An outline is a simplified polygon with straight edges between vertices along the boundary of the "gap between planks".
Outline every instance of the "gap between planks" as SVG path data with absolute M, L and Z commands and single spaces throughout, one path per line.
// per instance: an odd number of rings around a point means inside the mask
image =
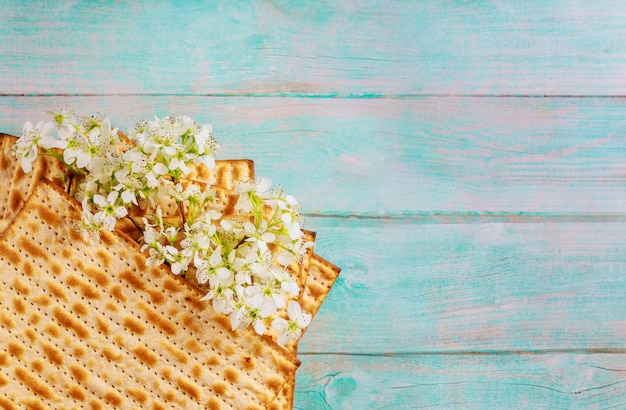
M 422 356 L 512 356 L 527 355 L 531 356 L 540 355 L 567 354 L 606 355 L 622 355 L 626 354 L 626 348 L 593 348 L 589 349 L 564 349 L 510 350 L 486 350 L 450 351 L 429 351 L 407 352 L 392 352 L 394 353 L 382 352 L 356 353 L 357 352 L 313 352 L 299 351 L 298 356 L 343 356 L 366 357 L 386 357 L 390 358 L 395 357 Z
M 364 222 L 383 222 L 387 224 L 472 224 L 495 223 L 616 223 L 626 223 L 626 214 L 616 214 L 594 213 L 585 214 L 571 213 L 510 212 L 423 212 L 416 212 L 377 214 L 341 212 L 312 212 L 303 214 L 305 218 L 316 219 L 320 220 L 320 225 L 327 226 L 346 226 L 345 223 L 351 221 L 360 225 Z
M 0 93 L 0 98 L 30 97 L 47 98 L 70 97 L 193 97 L 222 98 L 295 98 L 328 99 L 408 99 L 431 98 L 503 98 L 538 99 L 542 98 L 551 99 L 622 99 L 626 98 L 626 94 L 607 95 L 603 94 L 531 94 L 487 93 L 477 94 L 465 93 L 379 93 L 375 92 L 353 93 L 321 93 L 299 92 L 267 92 L 263 93 L 253 92 L 237 92 L 235 93 Z

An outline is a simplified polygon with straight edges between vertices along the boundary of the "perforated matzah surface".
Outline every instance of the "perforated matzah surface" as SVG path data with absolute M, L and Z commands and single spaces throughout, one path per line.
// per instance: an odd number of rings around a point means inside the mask
M 10 408 L 9 402 L 18 407 L 40 404 L 49 408 L 74 407 L 167 408 L 178 405 L 187 408 L 261 408 L 269 403 L 287 379 L 293 375 L 298 363 L 294 358 L 251 332 L 230 332 L 228 322 L 223 316 L 211 314 L 207 304 L 196 302 L 202 294 L 164 268 L 147 268 L 143 257 L 132 240 L 113 234 L 103 234 L 104 247 L 85 244 L 72 226 L 80 216 L 80 206 L 46 181 L 40 184 L 0 241 L 0 264 L 3 274 L 0 278 L 0 377 L 0 404 Z

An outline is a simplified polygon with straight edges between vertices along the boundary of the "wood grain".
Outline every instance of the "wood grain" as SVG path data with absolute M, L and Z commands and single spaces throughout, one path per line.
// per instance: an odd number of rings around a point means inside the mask
M 282 0 L 254 2 L 192 2 L 181 7 L 179 1 L 142 1 L 137 2 L 93 3 L 72 1 L 38 7 L 30 2 L 11 2 L 0 9 L 0 94 L 250 94 L 281 94 L 337 96 L 465 94 L 516 95 L 624 95 L 626 87 L 623 71 L 626 60 L 626 12 L 621 1 L 444 2 L 424 0 L 408 2 L 365 1 L 317 2 Z
M 381 356 L 301 355 L 303 363 L 298 373 L 295 409 L 307 410 L 312 409 L 420 409 L 425 408 L 450 409 L 614 409 L 626 407 L 626 355 L 592 355 L 570 354 L 514 355 L 437 355 Z
M 67 103 L 88 113 L 105 112 L 124 130 L 139 119 L 183 113 L 214 125 L 214 134 L 223 142 L 222 158 L 253 158 L 259 176 L 268 177 L 302 200 L 307 213 L 337 216 L 345 215 L 386 216 L 435 216 L 442 213 L 488 214 L 624 215 L 626 199 L 626 138 L 626 105 L 624 99 L 600 98 L 534 99 L 524 98 L 429 98 L 350 100 L 343 99 L 164 97 L 127 96 L 123 97 L 16 97 L 0 99 L 0 122 L 4 132 L 19 133 L 25 121 L 35 121 L 45 118 L 45 111 Z
M 380 354 L 528 351 L 590 351 L 607 349 L 626 352 L 626 299 L 623 294 L 626 284 L 626 223 L 493 223 L 471 224 L 426 224 L 385 221 L 339 221 L 339 226 L 325 228 L 328 219 L 309 218 L 311 228 L 317 231 L 316 251 L 343 268 L 338 280 L 300 344 L 299 353 L 321 353 Z

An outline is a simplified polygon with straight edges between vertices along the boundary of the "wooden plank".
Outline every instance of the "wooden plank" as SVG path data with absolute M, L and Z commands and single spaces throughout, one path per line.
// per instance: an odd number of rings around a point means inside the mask
M 298 372 L 295 409 L 413 409 L 430 408 L 449 409 L 614 409 L 626 407 L 626 355 L 588 355 L 566 354 L 528 355 L 413 355 L 397 357 L 324 355 L 300 356 L 303 362 Z
M 338 99 L 127 96 L 123 97 L 7 97 L 0 99 L 0 132 L 19 133 L 25 121 L 36 121 L 45 117 L 45 111 L 67 103 L 88 113 L 106 112 L 124 130 L 139 119 L 166 115 L 187 114 L 202 122 L 210 122 L 223 146 L 222 158 L 253 158 L 259 176 L 268 177 L 304 202 L 305 211 L 310 214 L 433 217 L 450 214 L 490 215 L 509 212 L 512 216 L 573 215 L 624 215 L 626 208 L 626 128 L 626 98 L 447 98 L 443 97 L 357 100 Z
M 542 223 L 428 224 L 387 221 L 341 219 L 335 223 L 327 219 L 309 218 L 309 227 L 318 232 L 315 251 L 343 268 L 340 277 L 299 345 L 299 353 L 401 354 L 416 353 L 526 351 L 530 352 L 613 351 L 626 352 L 626 299 L 623 294 L 626 286 L 626 223 Z
M 105 94 L 168 93 L 172 94 L 253 93 L 353 96 L 424 94 L 623 95 L 626 85 L 623 70 L 626 60 L 626 9 L 621 1 L 608 1 L 442 2 L 425 0 L 405 2 L 359 0 L 316 3 L 301 1 L 267 1 L 250 4 L 235 2 L 193 2 L 181 6 L 177 1 L 141 1 L 92 4 L 88 2 L 63 2 L 35 8 L 31 2 L 11 2 L 0 9 L 0 94 Z

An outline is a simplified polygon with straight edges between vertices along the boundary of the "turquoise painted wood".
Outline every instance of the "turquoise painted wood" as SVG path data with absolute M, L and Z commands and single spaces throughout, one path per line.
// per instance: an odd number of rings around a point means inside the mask
M 3 78 L 0 93 L 20 94 L 146 94 L 281 94 L 346 96 L 444 94 L 624 95 L 626 84 L 622 70 L 626 62 L 626 13 L 620 0 L 488 1 L 413 1 L 355 0 L 310 2 L 289 0 L 214 2 L 187 2 L 171 1 L 107 2 L 72 1 L 44 4 L 32 1 L 7 2 L 0 10 L 0 71 Z
M 626 103 L 621 98 L 505 98 L 439 97 L 396 99 L 327 99 L 256 97 L 190 97 L 176 96 L 56 97 L 8 97 L 0 100 L 0 119 L 7 132 L 19 133 L 25 121 L 44 119 L 46 110 L 65 104 L 108 113 L 124 130 L 139 119 L 184 113 L 213 124 L 215 134 L 222 140 L 224 158 L 254 158 L 260 174 L 278 182 L 303 201 L 307 213 L 337 216 L 359 215 L 380 217 L 411 216 L 432 218 L 442 214 L 502 215 L 562 215 L 578 216 L 622 214 L 625 208 Z
M 624 378 L 626 363 L 623 356 L 608 355 L 562 354 L 539 355 L 525 354 L 499 355 L 417 355 L 389 357 L 371 356 L 335 356 L 303 355 L 303 363 L 299 378 L 298 399 L 295 408 L 303 410 L 316 409 L 491 409 L 618 409 L 626 406 L 626 385 Z
M 514 408 L 595 409 L 626 408 L 626 99 L 626 4 L 620 1 L 360 1 L 312 2 L 286 1 L 180 2 L 170 1 L 41 3 L 26 1 L 0 7 L 0 132 L 19 133 L 24 122 L 40 120 L 45 111 L 66 103 L 89 112 L 105 111 L 122 129 L 152 115 L 185 114 L 212 124 L 228 158 L 254 158 L 259 175 L 267 176 L 303 201 L 308 227 L 318 232 L 317 251 L 343 268 L 342 275 L 301 342 L 295 409 Z

